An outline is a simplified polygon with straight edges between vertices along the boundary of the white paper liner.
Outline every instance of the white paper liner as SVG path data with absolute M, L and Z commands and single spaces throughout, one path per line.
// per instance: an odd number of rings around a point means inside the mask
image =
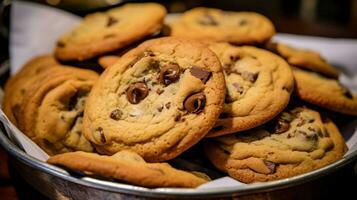
M 11 9 L 10 47 L 11 74 L 13 74 L 18 70 L 30 59 L 35 56 L 52 53 L 56 43 L 60 35 L 71 29 L 80 22 L 80 17 L 76 16 L 72 14 L 55 8 L 23 1 L 13 1 Z M 357 91 L 357 40 L 349 39 L 337 39 L 294 35 L 288 34 L 277 34 L 274 38 L 275 41 L 281 41 L 298 47 L 316 50 L 329 60 L 328 61 L 340 67 L 348 76 L 343 75 L 339 78 L 346 86 Z M 10 139 L 16 144 L 23 148 L 26 153 L 42 161 L 46 161 L 49 156 L 31 140 L 14 126 L 7 118 L 1 109 L 0 111 L 0 119 L 4 124 Z M 246 185 L 227 176 L 211 181 L 195 189 L 201 189 L 220 188 L 230 186 L 242 187 Z M 346 141 L 349 150 L 346 155 L 357 150 L 357 121 L 355 121 L 352 126 L 349 123 L 348 132 L 354 133 Z M 159 190 L 165 188 L 157 188 Z

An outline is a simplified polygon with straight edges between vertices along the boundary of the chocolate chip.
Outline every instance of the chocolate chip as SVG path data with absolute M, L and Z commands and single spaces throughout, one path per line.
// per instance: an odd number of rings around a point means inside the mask
M 176 122 L 180 120 L 182 115 L 179 113 L 175 116 L 174 121 Z
M 102 127 L 99 127 L 95 130 L 99 133 L 100 137 L 100 142 L 104 144 L 106 143 L 106 140 L 103 129 Z
M 204 69 L 202 69 L 197 67 L 193 67 L 190 69 L 190 73 L 193 74 L 191 75 L 199 79 L 204 83 L 206 83 L 210 78 L 212 73 L 211 72 Z
M 129 86 L 126 92 L 127 99 L 130 103 L 134 104 L 138 104 L 141 100 L 145 99 L 148 94 L 148 90 L 149 91 L 146 85 L 147 84 L 145 84 L 141 82 L 137 82 L 139 83 L 134 83 Z
M 230 58 L 231 61 L 234 62 L 238 61 L 241 57 L 239 56 L 241 55 L 231 55 Z
M 238 93 L 241 94 L 244 92 L 244 88 L 237 83 L 233 83 L 232 85 L 233 85 Z
M 184 102 L 184 107 L 188 112 L 193 113 L 199 113 L 203 110 L 205 106 L 206 100 L 205 94 L 203 92 L 199 92 L 199 93 L 194 94 L 187 97 Z
M 349 99 L 353 99 L 353 96 L 351 92 L 349 91 L 351 90 L 345 89 L 344 94 L 344 96 L 348 98 Z
M 248 20 L 244 19 L 242 19 L 238 22 L 239 26 L 243 26 L 247 24 L 248 24 Z
M 105 26 L 109 27 L 117 23 L 118 21 L 119 23 L 119 20 L 114 18 L 110 16 L 108 18 L 107 25 Z
M 161 95 L 164 91 L 163 89 L 158 88 L 156 91 L 157 94 Z
M 198 21 L 198 23 L 202 25 L 213 26 L 217 26 L 218 24 L 218 23 L 209 13 L 205 13 Z
M 246 72 L 241 73 L 241 75 L 243 79 L 252 83 L 254 83 L 256 80 L 259 74 L 260 73 L 253 73 L 245 71 Z
M 170 108 L 171 104 L 171 102 L 169 102 L 165 104 L 165 106 L 168 110 Z
M 161 106 L 156 109 L 160 112 L 162 112 L 163 108 L 163 106 Z
M 232 68 L 231 64 L 224 64 L 222 67 L 224 72 L 228 75 L 230 75 L 232 72 Z
M 122 112 L 120 109 L 114 109 L 110 114 L 110 118 L 114 119 L 115 120 L 119 120 L 121 117 L 123 113 Z
M 60 48 L 65 47 L 65 43 L 64 43 L 60 41 L 57 42 L 57 47 L 62 47 Z
M 276 172 L 276 164 L 273 162 L 267 160 L 263 160 L 264 164 L 269 168 L 271 174 Z
M 286 132 L 288 129 L 289 131 L 290 126 L 289 122 L 285 120 L 279 119 L 276 121 L 275 119 L 270 125 L 269 123 L 267 129 L 270 133 L 274 134 L 278 134 Z
M 180 70 L 181 72 L 179 65 L 174 63 L 172 63 L 166 66 L 161 69 L 159 77 L 159 81 L 160 83 L 165 85 L 166 86 L 172 83 L 177 81 L 179 79 L 180 75 Z

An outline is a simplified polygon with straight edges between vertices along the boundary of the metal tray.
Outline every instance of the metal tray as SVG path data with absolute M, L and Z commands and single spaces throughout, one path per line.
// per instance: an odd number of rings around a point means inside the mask
M 351 153 L 340 160 L 332 164 L 320 169 L 294 177 L 272 182 L 244 185 L 244 187 L 230 187 L 206 189 L 151 189 L 125 184 L 96 179 L 87 177 L 80 177 L 68 174 L 65 170 L 48 164 L 37 159 L 27 154 L 17 146 L 6 136 L 4 127 L 2 126 L 0 132 L 0 143 L 9 154 L 16 170 L 24 179 L 42 193 L 52 199 L 133 199 L 156 198 L 171 198 L 175 199 L 190 198 L 208 199 L 209 198 L 243 196 L 254 196 L 265 193 L 272 193 L 278 190 L 287 189 L 319 178 L 335 171 L 357 159 L 357 150 Z

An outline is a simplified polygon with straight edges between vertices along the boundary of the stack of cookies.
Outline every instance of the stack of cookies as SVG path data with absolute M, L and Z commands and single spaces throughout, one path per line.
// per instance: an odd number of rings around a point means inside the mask
M 348 115 L 357 115 L 357 97 L 338 82 L 339 72 L 316 52 L 292 47 L 285 44 L 275 43 L 270 40 L 276 31 L 270 20 L 260 14 L 249 12 L 230 12 L 207 8 L 196 8 L 182 14 L 178 19 L 167 25 L 171 31 L 163 31 L 166 9 L 160 5 L 153 3 L 129 4 L 100 13 L 90 14 L 75 28 L 58 39 L 57 46 L 53 54 L 32 59 L 6 83 L 3 109 L 11 121 L 50 155 L 48 162 L 70 169 L 147 187 L 196 187 L 213 179 L 201 172 L 173 168 L 167 163 L 193 147 L 203 148 L 201 157 L 206 157 L 220 171 L 244 183 L 271 181 L 294 176 L 320 168 L 341 159 L 347 149 L 344 140 L 335 124 L 320 112 L 321 108 Z M 89 60 L 95 60 L 104 70 L 83 69 Z M 68 62 L 80 63 L 81 68 L 63 64 Z

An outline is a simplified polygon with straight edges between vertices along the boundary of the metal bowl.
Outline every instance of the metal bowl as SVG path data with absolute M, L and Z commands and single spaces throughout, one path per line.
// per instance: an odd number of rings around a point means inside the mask
M 352 152 L 340 160 L 332 164 L 317 170 L 294 177 L 281 180 L 264 183 L 251 184 L 240 187 L 231 187 L 203 189 L 152 189 L 114 182 L 96 179 L 88 177 L 82 177 L 71 174 L 64 170 L 55 166 L 43 162 L 27 154 L 19 147 L 14 144 L 5 134 L 5 130 L 2 125 L 0 132 L 0 143 L 9 154 L 16 171 L 30 184 L 39 191 L 52 199 L 133 199 L 156 198 L 170 198 L 174 199 L 191 198 L 206 199 L 211 198 L 236 197 L 238 196 L 251 197 L 263 194 L 272 194 L 277 191 L 286 190 L 311 181 L 331 173 L 352 162 L 357 159 L 357 151 Z

